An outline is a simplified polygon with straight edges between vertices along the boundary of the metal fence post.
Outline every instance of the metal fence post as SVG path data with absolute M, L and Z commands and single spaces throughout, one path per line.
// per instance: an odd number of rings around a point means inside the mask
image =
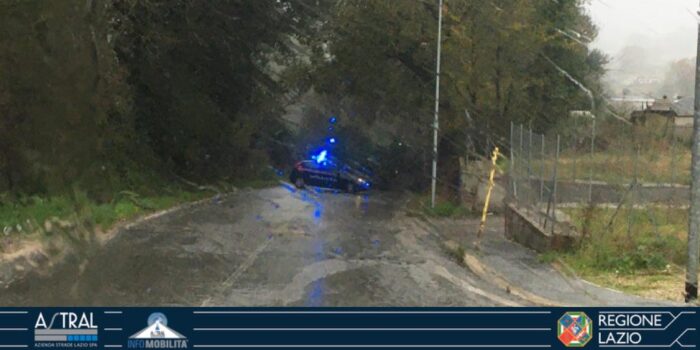
M 670 163 L 671 171 L 671 184 L 675 184 L 676 173 L 675 156 L 675 148 L 676 138 L 675 134 L 676 130 L 675 122 L 675 118 L 674 117 L 671 132 L 671 165 Z
M 592 196 L 593 178 L 594 166 L 593 168 L 594 160 L 595 143 L 596 133 L 596 120 L 595 115 L 592 115 L 592 131 L 591 140 L 590 153 L 589 176 L 589 182 L 588 201 L 590 205 L 592 202 Z
M 675 157 L 676 149 L 676 130 L 675 119 L 674 117 L 671 132 L 671 145 L 670 153 L 671 160 L 670 158 L 671 175 L 670 182 L 675 188 L 676 178 L 676 161 Z M 666 220 L 669 221 L 671 216 L 672 210 L 672 206 L 668 206 L 666 212 Z
M 520 124 L 519 127 L 519 147 L 518 151 L 520 162 L 520 164 L 516 164 L 516 167 L 519 167 L 519 170 L 522 170 L 522 166 L 524 162 L 523 157 L 523 146 L 524 148 L 523 141 L 524 137 L 523 133 L 524 129 L 522 124 Z M 525 186 L 521 186 L 521 194 L 522 194 L 524 187 Z M 521 185 L 522 183 L 522 178 L 521 180 Z
M 530 204 L 533 202 L 534 198 L 532 179 L 531 163 L 532 145 L 532 132 L 531 128 L 528 128 L 528 141 L 527 164 L 527 182 L 528 194 L 528 203 Z
M 632 226 L 634 225 L 634 207 L 637 200 L 638 173 L 638 168 L 639 154 L 640 152 L 638 144 L 636 146 L 634 158 L 633 173 L 633 182 L 630 195 L 630 204 L 629 204 L 627 232 L 628 239 L 632 238 L 631 237 Z
M 514 149 L 515 147 L 513 138 L 514 136 L 514 125 L 511 120 L 510 127 L 510 169 L 510 177 L 511 189 L 510 193 L 512 196 L 512 200 L 514 200 L 516 195 L 516 183 L 515 178 L 516 180 L 515 157 L 515 153 Z
M 579 138 L 578 127 L 578 118 L 575 114 L 574 117 L 574 138 L 573 136 L 574 143 L 572 157 L 573 157 L 572 172 L 572 179 L 574 183 L 576 183 L 577 161 L 577 147 Z
M 540 176 L 540 187 L 539 202 L 541 203 L 543 199 L 544 191 L 544 177 L 545 147 L 545 138 L 544 134 L 541 134 L 541 145 Z
M 556 220 L 557 188 L 557 171 L 559 159 L 560 151 L 560 137 L 557 133 L 557 142 L 555 159 L 553 175 L 553 182 L 552 209 L 552 233 L 554 233 L 556 223 L 557 219 Z

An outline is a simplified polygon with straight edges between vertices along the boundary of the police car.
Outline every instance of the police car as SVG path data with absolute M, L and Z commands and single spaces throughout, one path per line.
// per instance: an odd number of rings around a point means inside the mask
M 331 162 L 320 162 L 316 160 L 306 160 L 297 162 L 290 175 L 290 181 L 298 188 L 303 188 L 308 185 L 309 186 L 340 189 L 349 193 L 355 193 L 359 191 L 368 190 L 371 186 L 371 182 L 367 176 L 355 171 L 347 166 L 339 166 Z

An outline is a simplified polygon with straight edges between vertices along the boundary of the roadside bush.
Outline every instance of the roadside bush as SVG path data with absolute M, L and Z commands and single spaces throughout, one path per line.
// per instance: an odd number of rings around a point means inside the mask
M 680 265 L 686 263 L 686 242 L 682 239 L 683 235 L 678 233 L 685 230 L 686 222 L 683 215 L 669 214 L 656 216 L 669 218 L 670 222 L 663 223 L 663 227 L 671 227 L 671 230 L 661 230 L 649 220 L 649 215 L 661 214 L 651 208 L 628 210 L 621 210 L 611 226 L 607 226 L 614 209 L 595 209 L 574 209 L 567 211 L 579 231 L 586 229 L 587 235 L 581 240 L 579 248 L 567 255 L 567 260 L 578 269 L 631 274 L 640 272 L 664 270 L 669 265 L 673 264 Z M 601 220 L 585 223 L 586 215 L 593 215 Z M 628 224 L 627 215 L 633 215 L 633 225 L 628 232 Z
M 122 191 L 112 202 L 99 203 L 89 198 L 84 191 L 77 190 L 70 196 L 38 197 L 40 196 L 22 197 L 13 201 L 0 201 L 0 232 L 6 235 L 21 233 L 26 234 L 37 232 L 43 230 L 45 222 L 49 221 L 54 224 L 59 221 L 77 221 L 82 225 L 89 227 L 100 227 L 104 229 L 108 228 L 118 221 L 128 219 L 152 211 L 171 207 L 179 203 L 193 201 L 211 195 L 211 191 L 189 191 L 175 188 L 171 188 L 168 195 L 150 196 L 142 196 L 132 192 Z

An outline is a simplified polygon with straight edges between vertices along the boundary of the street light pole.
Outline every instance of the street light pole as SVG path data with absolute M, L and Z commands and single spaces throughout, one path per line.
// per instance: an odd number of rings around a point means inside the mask
M 697 47 L 695 93 L 693 133 L 692 152 L 691 177 L 691 200 L 689 212 L 688 249 L 688 257 L 685 287 L 685 302 L 696 301 L 698 293 L 698 267 L 699 263 L 698 258 L 699 249 L 698 232 L 700 228 L 700 22 L 698 25 L 698 38 Z
M 591 133 L 590 156 L 591 157 L 590 162 L 589 177 L 588 200 L 589 205 L 592 204 L 592 198 L 593 176 L 594 169 L 593 165 L 594 161 L 593 160 L 595 150 L 596 128 L 596 118 L 594 113 L 595 109 L 595 103 L 592 97 L 592 105 L 591 116 L 592 120 Z
M 438 118 L 439 108 L 439 93 L 440 71 L 441 45 L 441 36 L 442 16 L 443 0 L 439 0 L 438 30 L 437 45 L 436 81 L 435 86 L 435 98 L 434 121 L 433 130 L 434 128 L 433 139 L 433 154 L 431 186 L 431 208 L 435 208 L 437 170 L 438 144 L 439 116 Z

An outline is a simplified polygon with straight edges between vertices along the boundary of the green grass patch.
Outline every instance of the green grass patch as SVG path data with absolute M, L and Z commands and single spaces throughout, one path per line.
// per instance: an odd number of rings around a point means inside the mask
M 603 121 L 597 127 L 595 151 L 591 156 L 590 149 L 590 125 L 584 124 L 574 130 L 567 121 L 567 130 L 559 130 L 562 137 L 562 143 L 557 171 L 559 180 L 587 180 L 592 175 L 593 180 L 602 181 L 614 184 L 629 184 L 635 177 L 641 182 L 690 184 L 691 147 L 687 129 L 677 128 L 675 136 L 671 134 L 672 129 L 666 117 L 649 119 L 644 125 L 627 126 L 614 120 Z M 544 166 L 545 179 L 551 177 L 554 163 L 554 150 L 552 146 L 556 140 L 553 135 L 548 135 L 546 143 L 548 151 L 544 161 L 540 160 L 539 152 L 533 153 L 530 168 L 538 177 Z M 526 161 L 524 153 L 520 159 L 516 158 L 519 170 L 526 169 Z
M 547 252 L 545 253 L 539 254 L 537 258 L 540 263 L 548 264 L 553 262 L 557 259 L 558 255 L 556 252 Z
M 583 236 L 579 246 L 574 251 L 562 254 L 564 261 L 576 270 L 585 274 L 592 274 L 610 272 L 621 274 L 653 273 L 667 270 L 670 265 L 682 265 L 686 263 L 687 210 L 667 208 L 622 208 L 615 214 L 615 208 L 579 208 L 565 210 L 578 230 Z
M 144 196 L 131 192 L 123 192 L 116 195 L 112 201 L 107 203 L 98 203 L 89 199 L 83 194 L 79 193 L 74 196 L 57 196 L 45 198 L 35 196 L 21 199 L 11 202 L 0 202 L 0 225 L 6 234 L 29 233 L 40 231 L 46 221 L 67 220 L 80 220 L 82 224 L 107 229 L 120 220 L 126 220 L 155 211 L 172 207 L 178 204 L 197 200 L 208 196 L 212 193 L 207 191 L 172 190 L 166 195 Z
M 690 165 L 691 155 L 689 150 L 673 154 L 669 151 L 657 152 L 644 152 L 637 157 L 631 152 L 624 154 L 613 152 L 598 152 L 593 155 L 587 154 L 580 154 L 576 156 L 572 154 L 564 154 L 560 159 L 557 171 L 559 180 L 573 180 L 574 176 L 579 180 L 588 180 L 590 176 L 596 181 L 602 181 L 613 184 L 626 184 L 630 182 L 636 177 L 639 182 L 690 184 Z M 552 164 L 545 164 L 545 174 L 551 174 Z M 533 168 L 535 172 L 539 171 L 541 164 L 533 162 Z
M 281 175 L 271 168 L 261 167 L 252 172 L 249 178 L 223 180 L 214 184 L 203 185 L 174 183 L 163 183 L 163 179 L 154 177 L 146 179 L 140 186 L 134 187 L 140 190 L 128 191 L 108 192 L 97 197 L 76 187 L 64 194 L 43 197 L 39 196 L 15 196 L 0 194 L 0 232 L 6 235 L 24 233 L 44 232 L 45 223 L 50 222 L 54 228 L 57 221 L 61 221 L 65 227 L 70 220 L 72 227 L 79 223 L 82 227 L 108 229 L 121 220 L 127 220 L 156 211 L 170 208 L 179 204 L 201 199 L 219 192 L 227 192 L 237 188 L 265 188 L 277 185 Z M 137 173 L 131 177 L 147 177 L 148 174 Z
M 76 211 L 72 201 L 66 197 L 43 198 L 36 196 L 32 196 L 13 202 L 4 202 L 0 203 L 0 225 L 5 233 L 18 232 L 27 233 L 40 224 L 53 217 L 64 218 Z

